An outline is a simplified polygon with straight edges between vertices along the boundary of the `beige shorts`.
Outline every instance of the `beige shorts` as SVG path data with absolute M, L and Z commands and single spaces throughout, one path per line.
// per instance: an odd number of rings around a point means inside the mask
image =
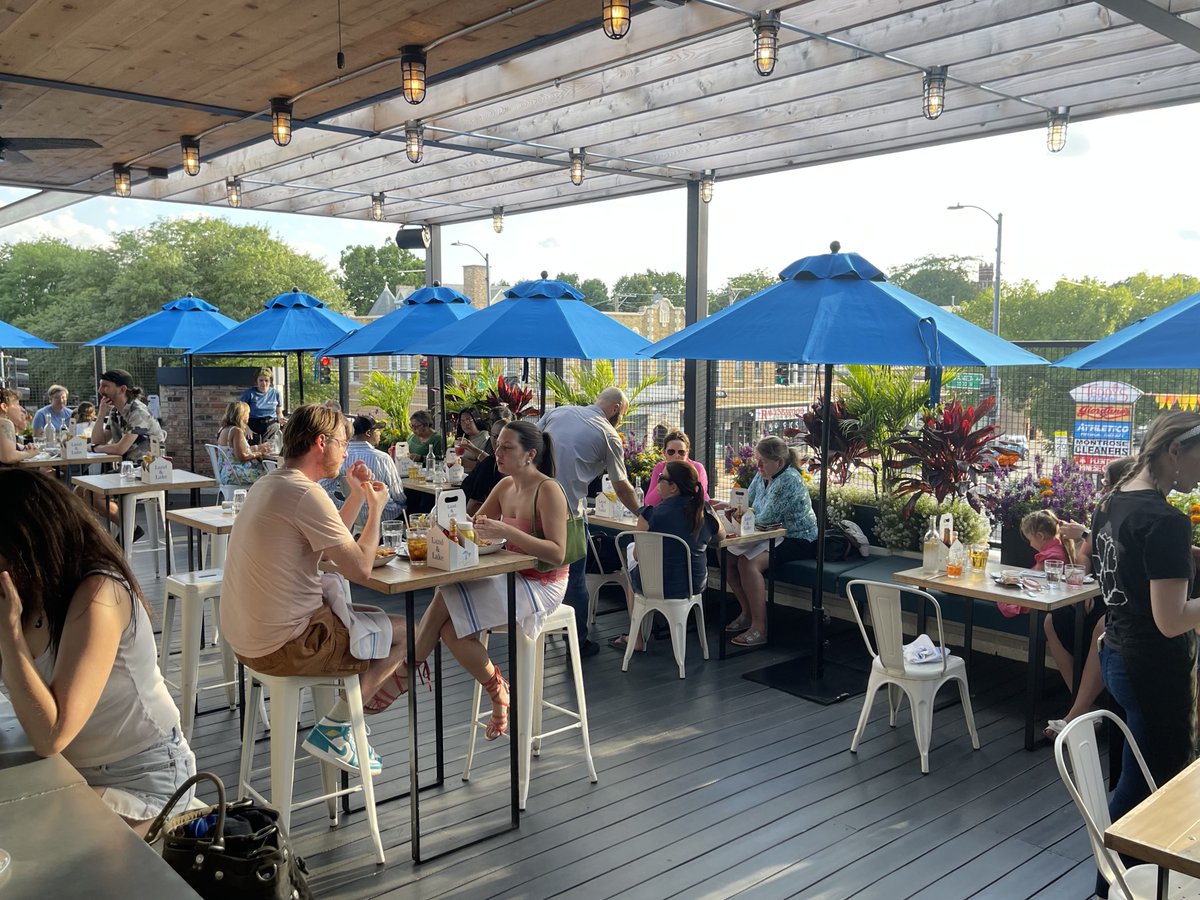
M 265 675 L 281 676 L 304 675 L 341 675 L 360 674 L 367 671 L 371 661 L 357 659 L 350 652 L 349 632 L 327 604 L 322 604 L 319 610 L 313 614 L 305 631 L 270 654 L 257 658 L 238 657 L 241 661 L 255 671 Z

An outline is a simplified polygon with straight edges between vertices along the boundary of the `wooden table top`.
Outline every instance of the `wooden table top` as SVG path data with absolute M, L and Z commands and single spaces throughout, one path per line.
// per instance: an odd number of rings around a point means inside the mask
M 363 580 L 347 575 L 348 580 L 383 594 L 394 595 L 449 584 L 453 584 L 530 568 L 538 561 L 532 556 L 502 550 L 480 557 L 479 565 L 453 572 L 427 566 L 414 568 L 405 560 L 398 558 L 387 564 L 374 568 L 369 579 Z M 332 571 L 338 571 L 335 567 L 327 563 L 322 564 Z
M 226 510 L 220 505 L 212 506 L 167 510 L 166 518 L 170 521 L 179 523 L 207 534 L 226 535 L 230 534 L 235 520 L 231 510 Z
M 1194 877 L 1200 877 L 1200 759 L 1190 765 L 1141 803 L 1114 823 L 1105 831 L 1104 842 L 1107 847 L 1137 859 Z
M 762 540 L 781 538 L 786 537 L 786 530 L 782 527 L 768 529 L 756 530 L 753 534 L 745 535 L 727 532 L 718 545 L 723 548 L 751 543 Z M 636 518 L 616 518 L 587 514 L 587 524 L 620 531 L 636 530 Z
M 457 484 L 448 483 L 442 484 L 437 484 L 427 481 L 419 481 L 410 479 L 406 477 L 402 479 L 402 485 L 404 489 L 428 494 L 435 496 L 444 491 L 461 488 L 461 483 Z
M 93 493 L 112 496 L 173 490 L 184 490 L 217 487 L 217 482 L 213 478 L 199 475 L 180 469 L 172 469 L 172 482 L 164 484 L 145 484 L 140 477 L 130 480 L 123 479 L 119 473 L 80 476 L 73 478 L 72 483 Z
M 110 463 L 119 463 L 122 459 L 120 455 L 101 453 L 89 453 L 82 457 L 67 457 L 60 455 L 53 457 L 34 457 L 17 463 L 19 467 L 34 468 L 57 467 L 76 465 L 86 465 Z
M 916 586 L 926 590 L 931 590 L 998 603 L 1009 603 L 1031 609 L 1046 611 L 1073 605 L 1101 593 L 1098 582 L 1085 584 L 1078 588 L 1069 588 L 1065 583 L 1054 589 L 1047 589 L 1034 597 L 1025 591 L 1003 587 L 995 583 L 992 576 L 1003 570 L 1012 570 L 1012 567 L 990 564 L 982 577 L 969 572 L 959 579 L 952 579 L 945 575 L 930 576 L 921 566 L 893 573 L 892 578 L 895 582 Z

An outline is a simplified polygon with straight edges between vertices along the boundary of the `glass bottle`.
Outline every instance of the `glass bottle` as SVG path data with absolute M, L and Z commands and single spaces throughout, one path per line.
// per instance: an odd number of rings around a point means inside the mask
M 944 546 L 937 532 L 936 521 L 936 516 L 930 516 L 927 530 L 922 539 L 922 554 L 923 570 L 928 574 L 938 574 L 940 570 L 938 566 L 938 548 Z

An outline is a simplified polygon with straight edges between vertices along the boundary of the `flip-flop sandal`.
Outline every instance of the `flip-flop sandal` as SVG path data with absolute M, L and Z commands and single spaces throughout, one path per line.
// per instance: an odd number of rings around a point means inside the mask
M 725 632 L 729 634 L 736 634 L 748 630 L 751 625 L 751 621 L 747 618 L 739 616 L 725 627 Z
M 738 646 L 753 648 L 764 646 L 768 643 L 766 636 L 756 629 L 752 628 L 731 639 L 731 643 Z
M 623 652 L 627 649 L 628 643 L 628 635 L 623 635 L 625 634 L 609 639 L 608 644 L 613 649 Z M 644 643 L 642 648 L 635 648 L 635 652 L 646 652 L 647 647 Z

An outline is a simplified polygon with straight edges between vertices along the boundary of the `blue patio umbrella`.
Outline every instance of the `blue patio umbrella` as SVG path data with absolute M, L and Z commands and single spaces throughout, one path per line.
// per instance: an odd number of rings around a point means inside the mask
M 539 358 L 543 368 L 541 406 L 545 407 L 545 359 L 615 359 L 636 357 L 650 344 L 647 339 L 584 302 L 582 293 L 567 283 L 547 278 L 544 271 L 541 279 L 522 282 L 505 292 L 505 299 L 458 322 L 412 342 L 406 352 L 452 357 Z
M 1200 368 L 1200 351 L 1195 338 L 1200 329 L 1200 293 L 1196 293 L 1141 319 L 1110 335 L 1055 362 L 1053 366 L 1077 369 L 1187 369 Z
M 258 353 L 296 353 L 300 375 L 300 397 L 303 401 L 303 374 L 302 353 L 317 351 L 360 327 L 357 322 L 328 308 L 318 298 L 294 288 L 291 292 L 282 293 L 264 303 L 264 310 L 210 341 L 192 348 L 191 353 L 198 355 L 242 355 Z
M 0 321 L 0 347 L 8 349 L 57 349 L 56 345 L 45 341 L 6 322 Z
M 840 245 L 834 242 L 830 253 L 802 258 L 780 272 L 781 281 L 650 346 L 644 354 L 653 358 L 763 361 L 825 365 L 823 405 L 829 409 L 834 364 L 913 365 L 939 369 L 950 366 L 1044 365 L 1048 362 L 888 282 L 883 272 L 856 253 L 839 253 Z M 849 697 L 824 683 L 823 605 L 825 516 L 819 516 L 816 576 L 813 589 L 812 690 L 801 695 L 825 701 Z M 821 508 L 827 507 L 827 482 L 823 465 L 820 488 Z M 829 429 L 823 429 L 821 459 L 829 459 Z
M 157 348 L 186 350 L 200 343 L 204 343 L 226 332 L 237 324 L 235 320 L 220 313 L 217 307 L 189 293 L 164 305 L 159 312 L 151 314 L 86 343 L 85 346 L 100 347 Z M 193 390 L 193 356 L 185 353 L 188 383 L 188 415 L 191 468 L 195 469 Z
M 476 312 L 467 296 L 452 288 L 436 284 L 420 288 L 404 298 L 400 307 L 331 344 L 320 352 L 320 356 L 343 357 L 383 355 L 402 355 L 406 353 L 405 346 L 431 333 L 456 322 Z

